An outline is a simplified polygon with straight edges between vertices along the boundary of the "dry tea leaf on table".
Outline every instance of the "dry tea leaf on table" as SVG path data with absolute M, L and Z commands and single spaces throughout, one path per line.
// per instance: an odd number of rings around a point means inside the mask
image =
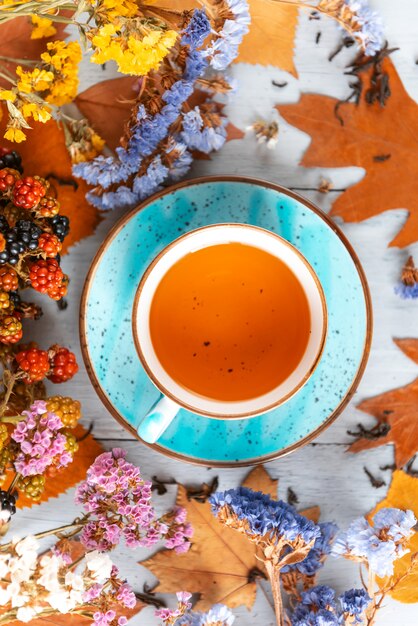
M 65 145 L 64 132 L 53 119 L 45 124 L 35 122 L 32 129 L 28 133 L 27 140 L 19 145 L 0 139 L 0 145 L 18 150 L 22 157 L 25 175 L 39 175 L 48 179 L 51 184 L 50 194 L 52 195 L 56 192 L 57 197 L 61 204 L 61 213 L 69 217 L 70 221 L 70 232 L 63 245 L 63 253 L 67 252 L 70 246 L 93 233 L 100 220 L 98 210 L 87 202 L 85 195 L 88 190 L 87 184 L 83 181 L 72 176 L 70 157 Z M 3 115 L 0 125 L 1 136 L 3 136 L 7 115 Z
M 349 222 L 361 221 L 391 209 L 408 209 L 409 216 L 404 226 L 389 245 L 404 247 L 418 240 L 418 178 L 416 174 L 416 138 L 418 134 L 418 106 L 407 93 L 390 59 L 384 59 L 383 68 L 388 74 L 390 81 L 391 95 L 383 108 L 379 104 L 369 105 L 362 96 L 358 107 L 353 103 L 345 104 L 338 110 L 345 124 L 343 126 L 333 111 L 338 101 L 325 95 L 303 94 L 298 104 L 280 105 L 276 107 L 285 120 L 311 136 L 311 142 L 300 164 L 307 167 L 336 167 L 357 166 L 366 169 L 363 179 L 340 195 L 333 204 L 331 215 L 337 215 Z
M 390 429 L 386 435 L 376 438 L 369 438 L 361 437 L 348 447 L 350 452 L 359 452 L 390 443 L 395 443 L 395 461 L 398 468 L 406 464 L 418 450 L 418 378 L 404 387 L 394 389 L 364 401 L 357 405 L 359 409 L 374 416 L 379 423 L 388 424 Z M 402 350 L 418 364 L 418 339 L 403 339 L 394 341 Z
M 418 519 L 418 478 L 413 477 L 400 470 L 393 472 L 392 482 L 388 492 L 384 500 L 380 502 L 370 514 L 371 519 L 378 510 L 387 507 L 392 507 L 412 510 Z M 390 594 L 393 598 L 403 603 L 414 603 L 418 602 L 418 560 L 407 575 L 396 585 L 396 589 Z M 378 583 L 381 587 L 395 583 L 400 577 L 404 575 L 411 566 L 411 556 L 418 551 L 418 532 L 415 532 L 409 541 L 408 545 L 410 552 L 394 562 L 394 575 L 388 579 L 378 579 Z
M 181 589 L 200 594 L 200 598 L 195 608 L 199 610 L 206 610 L 215 603 L 223 603 L 233 608 L 244 604 L 249 610 L 253 606 L 256 595 L 256 577 L 265 577 L 264 565 L 257 557 L 257 548 L 242 535 L 220 524 L 212 514 L 209 502 L 199 503 L 194 500 L 188 500 L 186 487 L 179 485 L 176 505 L 186 507 L 188 519 L 194 527 L 194 535 L 192 539 L 192 546 L 188 553 L 180 555 L 168 550 L 163 550 L 140 564 L 146 567 L 160 580 L 155 591 L 173 593 Z M 257 466 L 246 478 L 243 485 L 256 491 L 263 491 L 276 499 L 278 481 L 272 479 L 263 466 Z M 314 519 L 319 516 L 319 507 L 300 512 Z
M 103 452 L 103 448 L 94 438 L 92 434 L 86 434 L 85 428 L 79 423 L 72 432 L 79 441 L 79 448 L 74 457 L 74 460 L 68 467 L 61 470 L 54 476 L 47 477 L 45 484 L 45 489 L 39 502 L 45 502 L 54 497 L 55 498 L 80 482 L 85 479 L 87 470 L 97 456 Z M 31 507 L 38 503 L 25 496 L 24 493 L 20 493 L 16 505 L 18 508 Z

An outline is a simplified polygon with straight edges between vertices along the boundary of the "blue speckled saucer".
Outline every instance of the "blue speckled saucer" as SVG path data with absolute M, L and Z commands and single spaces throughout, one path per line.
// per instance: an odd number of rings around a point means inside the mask
M 266 414 L 248 419 L 222 420 L 203 417 L 181 409 L 154 449 L 173 457 L 210 466 L 252 465 L 276 458 L 308 442 L 332 422 L 351 397 L 363 373 L 371 343 L 371 307 L 367 284 L 357 257 L 343 235 L 328 217 L 307 201 L 279 186 L 259 180 L 235 177 L 213 177 L 183 182 L 154 196 L 126 216 L 113 228 L 97 253 L 87 277 L 81 304 L 80 329 L 83 353 L 90 377 L 99 395 L 114 417 L 136 436 L 136 427 L 160 395 L 147 376 L 136 353 L 132 334 L 131 315 L 134 296 L 142 274 L 154 257 L 170 242 L 190 230 L 213 223 L 238 222 L 253 224 L 276 232 L 299 249 L 316 271 L 325 292 L 328 312 L 328 334 L 323 355 L 311 378 L 301 390 L 283 405 Z

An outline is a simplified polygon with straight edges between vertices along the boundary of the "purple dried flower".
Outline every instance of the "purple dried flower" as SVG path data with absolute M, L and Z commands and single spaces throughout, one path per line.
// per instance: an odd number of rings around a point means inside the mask
M 364 613 L 371 601 L 369 594 L 363 589 L 352 589 L 343 593 L 339 598 L 345 618 L 349 617 L 354 618 L 354 623 L 362 624 L 363 622 Z
M 178 509 L 164 516 L 160 521 L 157 517 L 151 499 L 151 482 L 143 480 L 139 468 L 125 460 L 126 452 L 120 448 L 99 455 L 88 470 L 86 480 L 77 487 L 75 502 L 82 505 L 85 511 L 90 516 L 80 535 L 80 540 L 87 549 L 105 551 L 113 549 L 123 537 L 127 546 L 133 548 L 140 546 L 150 547 L 162 540 L 169 541 L 168 547 L 175 549 L 185 544 L 189 545 L 188 538 L 192 533 L 190 525 L 176 522 L 175 517 L 182 514 Z
M 413 528 L 416 523 L 416 519 L 412 511 L 404 511 L 394 508 L 383 508 L 374 517 L 374 527 L 364 517 L 354 520 L 346 531 L 339 536 L 333 545 L 332 554 L 359 561 L 367 561 L 371 570 L 379 576 L 388 576 L 393 574 L 393 562 L 408 552 L 406 542 L 413 532 Z
M 67 438 L 61 431 L 63 424 L 58 416 L 48 410 L 45 401 L 37 400 L 31 406 L 29 410 L 23 412 L 25 419 L 17 424 L 11 436 L 14 441 L 19 444 L 20 449 L 14 461 L 14 467 L 16 471 L 24 476 L 43 474 L 49 466 L 54 465 L 58 468 L 64 467 L 72 461 L 72 454 L 66 450 Z
M 120 604 L 126 608 L 134 608 L 136 604 L 136 597 L 129 584 L 125 582 L 119 589 L 116 596 L 117 600 Z
M 285 502 L 273 500 L 268 495 L 243 487 L 222 492 L 218 492 L 211 496 L 209 500 L 212 506 L 212 511 L 217 518 L 228 521 L 228 525 L 242 529 L 251 538 L 264 538 L 275 545 L 281 540 L 289 544 L 299 541 L 309 544 L 320 536 L 320 530 L 318 526 L 306 518 L 298 514 L 294 508 Z

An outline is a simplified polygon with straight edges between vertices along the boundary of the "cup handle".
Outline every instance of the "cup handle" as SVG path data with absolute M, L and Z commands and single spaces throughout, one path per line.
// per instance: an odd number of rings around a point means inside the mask
M 168 427 L 180 409 L 180 406 L 168 397 L 162 396 L 153 406 L 137 427 L 137 432 L 141 439 L 148 443 L 155 443 Z

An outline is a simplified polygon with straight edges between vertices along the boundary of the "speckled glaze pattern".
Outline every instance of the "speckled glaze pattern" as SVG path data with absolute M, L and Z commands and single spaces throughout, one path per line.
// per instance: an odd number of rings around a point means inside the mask
M 93 380 L 107 406 L 133 431 L 160 395 L 147 376 L 136 353 L 132 335 L 131 318 L 134 295 L 142 274 L 152 260 L 164 247 L 183 233 L 208 224 L 238 222 L 252 224 L 274 231 L 297 247 L 316 271 L 324 289 L 328 312 L 328 331 L 325 348 L 319 364 L 306 385 L 285 404 L 264 415 L 247 419 L 223 420 L 202 417 L 182 409 L 154 447 L 162 452 L 188 460 L 209 465 L 258 463 L 280 455 L 320 429 L 345 399 L 363 363 L 371 333 L 367 294 L 358 269 L 348 249 L 327 221 L 298 198 L 257 182 L 238 180 L 201 180 L 167 192 L 150 201 L 111 233 L 99 252 L 86 284 L 81 314 L 85 358 Z

